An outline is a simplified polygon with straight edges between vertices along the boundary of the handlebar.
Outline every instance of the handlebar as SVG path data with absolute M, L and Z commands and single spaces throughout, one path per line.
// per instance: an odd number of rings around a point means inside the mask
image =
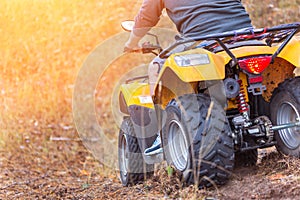
M 153 53 L 153 51 L 158 50 L 158 52 L 161 52 L 162 51 L 162 47 L 159 45 L 154 45 L 149 42 L 146 42 L 142 44 L 142 53 Z
M 156 45 L 149 43 L 151 42 L 146 42 L 144 43 L 143 43 L 141 48 L 135 49 L 131 49 L 126 47 L 124 48 L 124 52 L 135 53 L 144 53 L 142 54 L 152 53 L 156 55 L 162 51 L 162 47 L 160 45 Z M 154 52 L 155 51 L 156 51 L 157 49 L 158 53 Z

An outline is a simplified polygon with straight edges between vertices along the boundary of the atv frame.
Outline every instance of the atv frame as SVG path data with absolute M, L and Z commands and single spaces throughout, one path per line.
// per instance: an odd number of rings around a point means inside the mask
M 159 73 L 153 96 L 150 95 L 149 84 L 143 80 L 147 77 L 133 77 L 120 87 L 119 103 L 121 112 L 125 115 L 119 136 L 119 161 L 121 180 L 124 185 L 134 184 L 145 179 L 153 174 L 154 164 L 165 160 L 179 172 L 184 183 L 189 184 L 196 184 L 200 187 L 209 187 L 215 184 L 221 185 L 227 182 L 231 172 L 236 165 L 254 165 L 257 161 L 257 149 L 276 146 L 279 152 L 293 156 L 300 157 L 300 75 L 292 73 L 300 66 L 299 54 L 300 50 L 300 43 L 295 35 L 300 31 L 300 23 L 293 23 L 267 28 L 242 30 L 210 35 L 177 42 L 161 52 L 160 44 L 143 46 L 142 52 L 147 53 L 158 50 L 160 58 L 166 59 L 165 63 Z M 150 157 L 143 154 L 144 150 L 152 144 L 158 132 L 161 136 L 164 153 Z M 184 44 L 193 44 L 181 52 L 172 52 L 177 47 Z

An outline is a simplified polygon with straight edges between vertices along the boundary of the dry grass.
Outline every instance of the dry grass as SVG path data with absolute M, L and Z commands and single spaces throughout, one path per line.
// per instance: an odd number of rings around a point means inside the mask
M 68 0 L 47 0 L 43 1 L 35 0 L 1 0 L 0 14 L 1 24 L 0 31 L 1 35 L 0 40 L 0 64 L 2 72 L 0 75 L 0 107 L 1 111 L 0 122 L 0 127 L 4 127 L 1 131 L 2 143 L 8 140 L 10 133 L 14 137 L 19 134 L 28 131 L 34 126 L 45 126 L 51 124 L 63 124 L 68 125 L 72 124 L 72 119 L 71 102 L 73 85 L 78 71 L 82 63 L 92 49 L 99 43 L 110 36 L 121 30 L 119 25 L 121 21 L 134 16 L 135 9 L 128 11 L 131 8 L 138 8 L 135 1 L 123 3 L 123 0 L 111 1 L 100 1 L 92 0 L 87 3 L 79 0 L 72 1 Z
M 287 1 L 285 0 L 264 0 L 263 2 L 258 0 L 243 0 L 242 2 L 244 3 L 246 7 L 248 12 L 250 13 L 253 24 L 256 27 L 266 27 L 273 26 L 285 23 L 290 23 L 299 21 L 300 17 L 300 1 L 298 0 L 291 0 Z

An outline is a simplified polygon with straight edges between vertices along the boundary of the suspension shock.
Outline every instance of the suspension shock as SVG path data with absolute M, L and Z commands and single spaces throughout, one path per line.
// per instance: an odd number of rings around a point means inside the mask
M 249 121 L 249 117 L 248 112 L 249 109 L 248 104 L 246 101 L 245 89 L 243 84 L 242 80 L 238 80 L 238 82 L 240 86 L 240 90 L 238 96 L 236 98 L 238 105 L 238 109 L 239 111 L 246 120 Z

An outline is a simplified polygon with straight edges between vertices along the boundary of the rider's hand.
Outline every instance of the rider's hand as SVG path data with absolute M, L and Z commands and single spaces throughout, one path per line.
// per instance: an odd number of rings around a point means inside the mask
M 127 42 L 125 43 L 124 52 L 131 52 L 140 50 L 142 48 L 139 46 L 139 42 L 141 39 L 141 37 L 139 37 L 133 34 L 135 33 L 131 32 L 130 36 Z
M 129 47 L 125 44 L 124 50 L 123 51 L 127 53 L 140 51 L 141 49 L 141 47 L 140 46 L 130 47 Z

